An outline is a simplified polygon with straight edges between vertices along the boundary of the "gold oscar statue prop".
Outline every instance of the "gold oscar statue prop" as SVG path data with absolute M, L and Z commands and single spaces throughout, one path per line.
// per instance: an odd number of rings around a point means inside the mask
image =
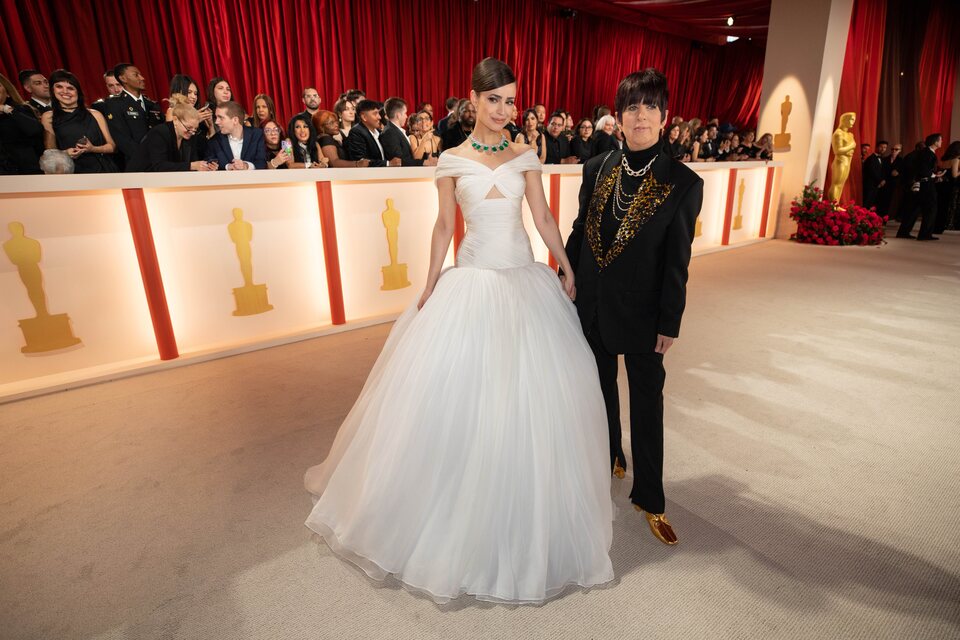
M 794 104 L 790 101 L 790 97 L 788 94 L 781 106 L 781 126 L 780 133 L 774 135 L 774 152 L 785 152 L 790 151 L 791 134 L 787 133 L 786 129 L 788 120 Z
M 398 262 L 398 231 L 400 223 L 400 212 L 396 210 L 392 199 L 386 199 L 386 208 L 382 213 L 382 221 L 385 227 L 390 259 L 390 264 L 382 267 L 383 284 L 380 289 L 385 291 L 402 289 L 411 285 L 407 277 L 407 264 Z
M 27 237 L 22 222 L 10 222 L 8 228 L 11 233 L 11 238 L 3 244 L 4 251 L 12 263 L 17 267 L 18 273 L 27 291 L 28 297 L 35 311 L 35 317 L 17 321 L 27 344 L 21 348 L 21 353 L 40 353 L 58 350 L 80 344 L 81 340 L 73 335 L 68 314 L 49 314 L 45 295 L 42 272 L 39 265 L 42 255 L 41 245 L 37 240 Z
M 703 236 L 702 221 L 699 216 L 696 220 L 695 229 L 695 237 L 699 237 Z
M 834 154 L 834 159 L 831 165 L 831 183 L 826 196 L 830 201 L 838 202 L 842 194 L 844 185 L 848 178 L 853 155 L 856 148 L 856 142 L 853 134 L 850 130 L 856 121 L 856 113 L 848 112 L 841 115 L 838 129 L 832 135 L 832 147 Z
M 741 179 L 738 189 L 737 204 L 737 213 L 734 219 L 732 227 L 733 230 L 738 230 L 742 229 L 743 224 L 742 207 L 745 188 L 745 180 Z
M 236 306 L 233 316 L 246 316 L 259 314 L 272 310 L 273 306 L 268 301 L 266 284 L 254 284 L 253 279 L 252 254 L 251 244 L 253 233 L 252 224 L 243 220 L 243 210 L 235 207 L 232 212 L 234 221 L 228 224 L 228 230 L 230 238 L 235 245 L 245 286 L 233 289 Z

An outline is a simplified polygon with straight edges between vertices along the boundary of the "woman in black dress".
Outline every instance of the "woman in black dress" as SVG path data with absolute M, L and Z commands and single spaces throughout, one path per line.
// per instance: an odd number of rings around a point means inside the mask
M 760 152 L 760 148 L 754 144 L 755 136 L 755 132 L 748 130 L 749 131 L 744 131 L 741 137 L 742 142 L 736 150 L 737 153 L 741 160 L 752 160 L 756 159 Z
M 590 119 L 584 118 L 576 125 L 574 138 L 571 142 L 571 151 L 578 159 L 578 164 L 584 164 L 595 155 L 593 136 L 593 125 Z
M 141 143 L 137 152 L 124 169 L 128 172 L 212 171 L 218 170 L 216 164 L 203 160 L 204 154 L 196 143 L 203 142 L 201 130 L 202 119 L 198 111 L 193 105 L 197 100 L 175 92 L 170 98 L 169 120 L 150 129 Z
M 14 86 L 6 77 L 0 75 L 0 146 L 5 150 L 8 161 L 4 167 L 0 167 L 0 173 L 21 174 L 37 174 L 41 173 L 38 161 L 43 149 L 43 128 L 31 108 L 24 102 Z
M 313 117 L 314 128 L 318 133 L 317 143 L 323 156 L 328 160 L 328 166 L 335 168 L 352 168 L 369 166 L 370 159 L 355 160 L 347 159 L 345 151 L 341 142 L 338 138 L 340 131 L 340 119 L 334 111 L 320 110 Z
M 519 134 L 518 134 L 513 142 L 525 144 L 535 150 L 542 165 L 546 160 L 546 146 L 544 142 L 543 135 L 539 130 L 539 121 L 535 109 L 527 109 L 523 115 L 522 122 L 523 128 Z
M 667 129 L 664 135 L 664 145 L 670 157 L 681 161 L 684 154 L 683 148 L 680 142 L 680 130 L 681 128 L 679 124 L 672 124 Z
M 708 139 L 708 129 L 704 127 L 699 127 L 696 132 L 691 152 L 691 162 L 711 162 L 716 160 L 711 156 L 706 148 L 706 143 Z
M 44 128 L 44 143 L 46 148 L 64 150 L 74 162 L 75 173 L 91 173 L 114 172 L 119 171 L 111 156 L 116 148 L 103 115 L 99 111 L 86 109 L 82 89 L 76 77 L 68 71 L 59 68 L 51 74 L 49 81 L 52 91 L 52 110 L 43 114 L 41 122 Z
M 288 128 L 288 136 L 292 144 L 293 160 L 288 166 L 292 168 L 315 168 L 328 166 L 328 159 L 321 153 L 317 140 L 317 135 L 310 118 L 302 114 L 298 114 L 291 119 Z
M 423 160 L 433 157 L 438 158 L 440 154 L 442 145 L 439 137 L 434 134 L 432 116 L 426 111 L 422 111 L 411 117 L 411 134 L 408 138 L 414 159 Z

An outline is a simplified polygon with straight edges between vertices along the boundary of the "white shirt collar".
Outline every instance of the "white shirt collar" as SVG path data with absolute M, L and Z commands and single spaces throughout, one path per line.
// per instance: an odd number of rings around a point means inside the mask
M 140 104 L 145 106 L 144 97 L 142 93 L 140 97 L 139 98 L 135 96 L 124 88 L 123 91 L 125 93 L 129 96 L 135 101 L 140 103 Z
M 52 105 L 52 101 L 45 102 L 35 97 L 31 97 L 31 99 L 44 107 L 48 107 Z

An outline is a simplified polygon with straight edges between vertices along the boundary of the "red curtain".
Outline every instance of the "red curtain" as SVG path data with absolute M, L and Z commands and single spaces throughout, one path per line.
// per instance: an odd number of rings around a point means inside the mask
M 960 57 L 960 3 L 941 1 L 933 4 L 927 22 L 918 72 L 919 95 L 923 96 L 918 105 L 923 136 L 939 132 L 944 136 L 945 141 L 944 148 L 948 144 L 951 131 L 952 111 L 958 61 Z
M 90 0 L 81 3 L 52 0 L 0 0 L 0 17 L 8 37 L 0 41 L 0 72 L 13 79 L 21 68 L 34 67 L 47 73 L 65 66 L 78 76 L 89 99 L 104 95 L 102 72 L 120 61 L 134 62 L 147 77 L 147 95 L 166 98 L 170 76 L 185 72 L 200 84 L 203 95 L 208 79 L 219 74 L 230 81 L 236 98 L 248 109 L 256 92 L 271 94 L 283 119 L 303 109 L 299 95 L 305 86 L 316 86 L 328 110 L 342 91 L 358 87 L 379 100 L 396 94 L 411 103 L 430 101 L 440 115 L 447 95 L 468 96 L 471 69 L 483 56 L 496 56 L 511 64 L 518 77 L 518 102 L 525 107 L 543 101 L 549 109 L 567 108 L 577 115 L 587 114 L 596 103 L 612 105 L 616 84 L 628 72 L 650 66 L 661 68 L 670 80 L 671 112 L 689 118 L 715 115 L 741 126 L 756 126 L 763 66 L 763 49 L 745 43 L 734 48 L 702 44 L 581 12 L 573 19 L 561 17 L 556 6 L 544 0 L 517 3 L 512 0 L 405 0 L 351 0 L 171 0 L 156 3 L 128 0 Z
M 887 0 L 855 0 L 852 13 L 848 36 L 837 109 L 837 117 L 833 126 L 838 126 L 840 115 L 847 112 L 856 112 L 857 118 L 852 131 L 858 144 L 869 143 L 873 146 L 876 141 L 878 108 L 887 8 Z M 840 201 L 851 200 L 862 203 L 862 166 L 858 147 L 854 154 L 850 172 Z M 826 181 L 828 186 L 831 178 L 829 170 Z M 830 162 L 832 166 L 833 155 L 831 151 Z

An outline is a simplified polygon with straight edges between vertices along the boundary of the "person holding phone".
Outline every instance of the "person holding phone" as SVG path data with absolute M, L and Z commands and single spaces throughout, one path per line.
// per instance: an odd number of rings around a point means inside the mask
M 271 120 L 266 120 L 261 123 L 261 128 L 264 134 L 267 164 L 267 169 L 286 169 L 293 160 L 293 156 L 292 145 L 278 122 Z
M 64 150 L 74 162 L 75 173 L 90 173 L 115 172 L 119 169 L 110 154 L 114 153 L 116 147 L 105 118 L 99 111 L 87 109 L 84 103 L 84 95 L 78 79 L 68 71 L 60 69 L 52 73 L 49 80 L 53 95 L 52 110 L 42 115 L 41 122 L 44 128 L 44 148 Z
M 214 171 L 218 168 L 217 164 L 204 160 L 198 149 L 197 143 L 203 140 L 199 130 L 201 121 L 199 113 L 191 104 L 191 98 L 176 92 L 170 98 L 170 120 L 151 129 L 141 143 L 138 151 L 126 166 L 126 172 L 208 171 Z

